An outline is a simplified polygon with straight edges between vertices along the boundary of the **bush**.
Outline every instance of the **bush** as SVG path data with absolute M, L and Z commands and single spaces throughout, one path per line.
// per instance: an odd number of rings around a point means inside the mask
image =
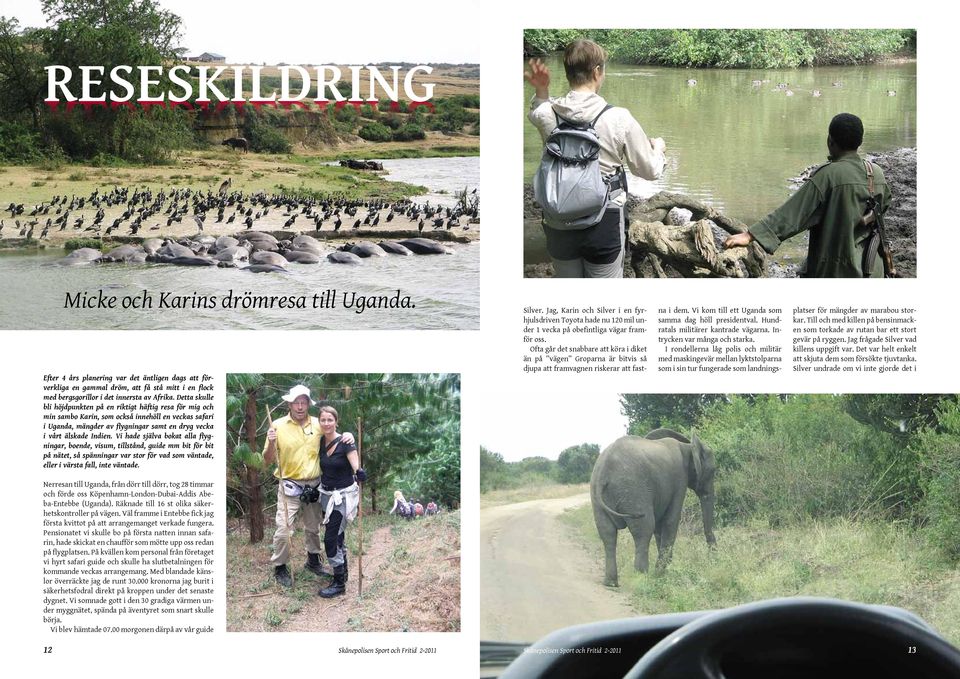
M 588 482 L 591 478 L 592 470 L 600 452 L 599 444 L 586 444 L 570 447 L 561 452 L 557 462 L 559 469 L 559 479 L 561 483 L 572 484 Z
M 249 110 L 244 117 L 244 136 L 250 142 L 250 149 L 257 152 L 278 153 L 290 153 L 291 149 L 290 142 L 283 133 L 281 128 L 282 114 L 277 111 L 263 110 L 255 113 Z
M 382 123 L 391 129 L 396 130 L 403 126 L 404 122 L 402 118 L 395 113 L 391 113 L 382 119 Z
M 920 434 L 912 446 L 917 450 L 921 465 L 921 484 L 924 494 L 921 505 L 922 519 L 926 522 L 928 535 L 938 550 L 953 561 L 960 561 L 960 405 L 955 401 L 945 401 L 939 412 L 939 425 L 937 430 L 929 430 Z
M 856 517 L 869 513 L 879 513 L 888 507 L 887 488 L 874 472 L 872 461 L 879 451 L 893 445 L 887 435 L 857 422 L 843 411 L 841 399 L 830 395 L 798 395 L 782 399 L 775 395 L 763 395 L 750 398 L 733 396 L 728 403 L 718 402 L 707 408 L 701 419 L 698 434 L 717 454 L 717 496 L 716 509 L 718 522 L 742 521 L 754 516 L 764 516 L 773 527 L 806 520 L 840 516 Z
M 11 163 L 36 162 L 44 155 L 39 135 L 27 126 L 16 122 L 0 120 L 0 161 Z
M 408 123 L 392 133 L 392 137 L 394 141 L 402 141 L 421 140 L 426 138 L 426 134 L 422 128 L 418 125 L 413 123 Z
M 390 141 L 393 137 L 393 133 L 390 128 L 385 125 L 378 122 L 373 122 L 365 125 L 360 128 L 358 135 L 362 138 L 369 141 L 380 142 Z

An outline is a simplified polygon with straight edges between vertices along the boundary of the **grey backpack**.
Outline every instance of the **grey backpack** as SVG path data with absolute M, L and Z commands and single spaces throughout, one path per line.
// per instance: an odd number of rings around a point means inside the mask
M 555 112 L 558 124 L 546 140 L 541 162 L 533 181 L 534 199 L 542 209 L 545 223 L 551 227 L 562 230 L 583 229 L 597 224 L 602 218 L 610 199 L 626 188 L 625 174 L 622 167 L 618 173 L 610 177 L 603 177 L 600 170 L 600 145 L 595 126 L 600 117 L 613 106 L 608 104 L 590 123 L 578 124 L 563 119 Z

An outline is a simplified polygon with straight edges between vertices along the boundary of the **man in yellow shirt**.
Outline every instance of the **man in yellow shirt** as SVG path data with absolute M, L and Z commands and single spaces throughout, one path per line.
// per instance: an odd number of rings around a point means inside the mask
M 289 414 L 276 420 L 268 431 L 263 453 L 265 462 L 269 465 L 277 459 L 277 468 L 274 474 L 278 481 L 276 525 L 271 563 L 274 567 L 276 581 L 284 587 L 292 587 L 292 579 L 287 565 L 289 558 L 289 537 L 297 514 L 302 512 L 308 561 L 303 566 L 317 575 L 322 575 L 320 556 L 323 550 L 319 535 L 321 515 L 317 489 L 320 475 L 319 454 L 319 442 L 322 434 L 318 419 L 309 415 L 309 407 L 316 404 L 306 386 L 297 385 L 281 398 L 288 404 Z M 352 444 L 352 434 L 344 433 L 344 441 L 349 435 Z

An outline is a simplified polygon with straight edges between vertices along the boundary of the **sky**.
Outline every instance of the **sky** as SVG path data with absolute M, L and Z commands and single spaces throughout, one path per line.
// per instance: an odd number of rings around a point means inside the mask
M 204 2 L 193 0 L 159 0 L 160 7 L 179 15 L 183 21 L 183 46 L 191 56 L 206 52 L 220 53 L 231 63 L 268 63 L 356 64 L 404 62 L 423 63 L 480 63 L 480 41 L 470 38 L 470 31 L 462 30 L 462 18 L 479 12 L 479 6 L 471 0 L 451 4 L 448 0 L 418 0 L 414 3 L 398 2 L 358 3 L 348 2 L 305 2 L 297 0 L 276 0 L 256 5 Z M 39 0 L 3 0 L 0 15 L 16 17 L 22 26 L 46 26 Z
M 627 432 L 627 418 L 620 414 L 619 394 L 614 392 L 591 393 L 591 392 L 541 391 L 497 394 L 483 399 L 484 407 L 494 409 L 484 414 L 484 421 L 491 423 L 481 434 L 481 444 L 487 449 L 502 455 L 506 461 L 516 461 L 533 456 L 542 456 L 555 460 L 565 448 L 583 443 L 596 443 L 602 449 Z

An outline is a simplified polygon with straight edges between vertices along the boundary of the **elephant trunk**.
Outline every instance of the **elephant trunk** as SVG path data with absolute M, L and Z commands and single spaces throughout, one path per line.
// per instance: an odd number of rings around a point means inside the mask
M 713 546 L 716 544 L 716 538 L 713 531 L 715 496 L 712 487 L 709 491 L 700 496 L 700 500 L 703 524 L 705 537 L 708 545 Z

